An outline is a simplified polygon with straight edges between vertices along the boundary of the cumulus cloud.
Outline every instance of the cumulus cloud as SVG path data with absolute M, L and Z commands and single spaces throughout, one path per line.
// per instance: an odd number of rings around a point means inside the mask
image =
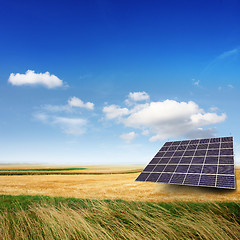
M 85 108 L 89 110 L 93 110 L 94 108 L 94 104 L 90 102 L 85 103 L 80 99 L 76 97 L 71 97 L 68 101 L 68 105 L 72 107 L 74 107 Z
M 134 101 L 138 101 L 149 100 L 149 96 L 146 92 L 142 91 L 144 92 L 130 92 L 128 96 L 128 98 Z
M 122 108 L 119 106 L 112 105 L 104 107 L 103 111 L 106 115 L 106 119 L 117 119 L 117 123 L 121 123 L 125 126 L 146 131 L 147 130 L 154 135 L 148 140 L 153 141 L 182 136 L 190 136 L 190 135 L 198 137 L 200 133 L 205 135 L 209 134 L 209 138 L 213 135 L 213 131 L 201 129 L 202 127 L 211 125 L 216 124 L 222 122 L 226 119 L 226 114 L 207 113 L 202 109 L 198 105 L 192 101 L 186 102 L 180 102 L 173 100 L 167 100 L 159 102 L 153 102 L 142 104 L 136 105 L 130 109 L 126 108 Z
M 50 89 L 63 86 L 63 81 L 61 80 L 56 76 L 52 74 L 52 76 L 49 72 L 41 73 L 35 73 L 35 71 L 29 70 L 24 74 L 16 73 L 17 74 L 11 73 L 9 78 L 8 81 L 10 83 L 13 85 L 19 86 L 22 85 L 41 85 Z
M 133 140 L 139 135 L 134 132 L 128 132 L 130 133 L 123 134 L 119 137 L 121 138 L 127 143 L 129 143 Z
M 94 103 L 89 102 L 85 103 L 80 99 L 76 97 L 71 97 L 68 101 L 68 103 L 64 105 L 54 105 L 48 104 L 41 106 L 41 109 L 45 111 L 52 112 L 63 112 L 72 113 L 76 112 L 75 109 L 76 108 L 84 108 L 89 110 L 93 110 L 94 108 Z
M 109 105 L 111 106 L 107 106 L 103 108 L 103 112 L 105 113 L 107 119 L 112 119 L 121 117 L 125 115 L 128 115 L 129 114 L 129 110 L 126 108 L 122 108 L 116 105 Z
M 142 101 L 146 101 L 150 99 L 149 95 L 144 91 L 142 92 L 130 92 L 128 96 L 128 99 L 125 100 L 125 104 L 130 105 L 132 105 L 136 103 L 137 102 Z

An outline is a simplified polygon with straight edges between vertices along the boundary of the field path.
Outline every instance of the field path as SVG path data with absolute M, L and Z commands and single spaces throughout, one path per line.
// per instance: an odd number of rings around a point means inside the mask
M 5 194 L 18 195 L 22 194 L 29 195 L 41 195 L 58 196 L 97 199 L 120 199 L 136 201 L 172 202 L 173 201 L 195 202 L 210 201 L 240 201 L 240 187 L 238 179 L 240 179 L 240 170 L 236 170 L 236 175 L 238 188 L 235 191 L 210 188 L 193 187 L 172 185 L 157 183 L 134 182 L 139 173 L 103 175 L 34 175 L 12 176 L 0 176 L 0 194 Z

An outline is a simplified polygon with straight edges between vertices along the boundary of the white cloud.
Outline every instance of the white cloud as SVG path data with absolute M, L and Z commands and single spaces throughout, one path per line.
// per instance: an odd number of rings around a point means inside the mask
M 210 107 L 210 111 L 215 112 L 220 110 L 218 109 L 220 108 L 216 107 L 212 106 L 214 107 Z
M 68 105 L 55 105 L 47 104 L 43 106 L 42 105 L 41 109 L 49 112 L 73 112 L 73 109 Z
M 142 133 L 142 135 L 147 136 L 150 134 L 149 130 L 143 130 Z
M 49 115 L 45 113 L 37 113 L 33 114 L 33 116 L 35 119 L 43 123 L 48 124 L 52 126 L 56 126 L 60 128 L 63 132 L 67 134 L 79 136 L 83 134 L 86 130 L 87 120 L 80 118 L 67 117 L 53 116 Z
M 93 110 L 94 106 L 94 104 L 89 102 L 85 103 L 80 99 L 76 97 L 73 97 L 68 100 L 68 104 L 64 105 L 52 105 L 50 104 L 44 105 L 39 108 L 39 112 L 33 114 L 33 117 L 37 120 L 43 123 L 53 126 L 59 127 L 64 133 L 78 136 L 83 134 L 86 131 L 87 127 L 87 121 L 85 118 L 73 117 L 80 113 L 80 112 L 75 109 L 78 108 L 85 108 L 91 110 Z M 60 116 L 56 116 L 57 112 Z
M 144 92 L 130 92 L 128 96 L 129 99 L 135 101 L 140 101 L 149 100 L 150 97 L 149 96 L 146 92 L 142 91 Z
M 197 136 L 201 133 L 208 134 L 212 136 L 212 131 L 208 130 L 201 129 L 201 127 L 219 123 L 224 121 L 226 118 L 226 114 L 219 115 L 215 113 L 207 113 L 202 109 L 195 103 L 191 101 L 187 102 L 178 102 L 174 100 L 167 100 L 160 102 L 153 102 L 142 104 L 136 105 L 130 109 L 126 108 L 122 108 L 118 106 L 113 109 L 114 104 L 104 108 L 103 111 L 106 115 L 106 119 L 112 119 L 117 118 L 118 122 L 123 124 L 127 127 L 135 128 L 136 129 L 147 130 L 155 135 L 150 138 L 150 141 L 162 140 L 164 139 L 182 136 L 193 135 L 195 134 Z
M 125 104 L 129 106 L 136 104 L 136 102 L 142 101 L 146 101 L 150 99 L 149 95 L 144 91 L 142 92 L 130 92 L 127 99 L 125 100 Z
M 28 70 L 25 74 L 15 73 L 17 74 L 11 73 L 9 78 L 8 81 L 10 83 L 13 85 L 19 86 L 22 85 L 42 85 L 45 87 L 49 88 L 49 89 L 58 87 L 63 86 L 63 81 L 61 80 L 56 76 L 52 74 L 52 76 L 49 72 L 41 73 L 35 73 L 34 71 L 30 70 Z
M 53 117 L 52 122 L 53 125 L 56 125 L 60 127 L 64 133 L 74 135 L 80 136 L 81 135 L 85 132 L 85 127 L 87 123 L 87 120 L 81 118 L 77 118 L 59 117 Z
M 36 113 L 32 116 L 34 116 L 34 118 L 44 123 L 46 123 L 48 120 L 48 115 L 44 113 Z
M 112 119 L 116 118 L 129 114 L 129 110 L 126 108 L 122 108 L 116 105 L 109 105 L 111 106 L 107 106 L 103 108 L 103 112 L 106 114 L 106 118 L 108 119 Z
M 218 56 L 218 59 L 224 59 L 231 56 L 237 55 L 240 51 L 240 47 L 237 47 L 237 48 L 227 51 L 224 52 Z
M 85 108 L 89 110 L 93 110 L 94 108 L 94 104 L 90 102 L 85 103 L 80 99 L 76 97 L 71 97 L 68 101 L 68 105 L 72 107 L 74 107 Z
M 134 132 L 128 132 L 130 133 L 123 134 L 119 137 L 121 138 L 127 143 L 129 143 L 133 140 L 139 135 Z
M 228 87 L 230 88 L 234 88 L 232 84 L 229 84 Z
M 216 137 L 216 132 L 217 134 L 216 128 L 202 129 L 204 128 L 198 128 L 196 129 L 191 131 L 185 134 L 186 138 L 190 139 L 197 138 L 207 138 Z
M 93 110 L 94 108 L 94 104 L 90 102 L 85 103 L 80 99 L 76 97 L 72 97 L 68 100 L 68 104 L 64 105 L 54 105 L 48 104 L 41 106 L 41 110 L 47 111 L 50 112 L 63 112 L 72 113 L 76 112 L 74 108 L 85 108 L 89 110 Z

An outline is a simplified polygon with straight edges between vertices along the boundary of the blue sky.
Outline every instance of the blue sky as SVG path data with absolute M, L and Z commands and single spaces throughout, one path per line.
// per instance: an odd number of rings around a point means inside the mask
M 240 163 L 240 131 L 239 127 L 240 77 L 240 2 L 236 0 L 220 1 L 172 1 L 14 1 L 1 1 L 0 16 L 0 108 L 1 112 L 0 125 L 0 163 L 85 164 L 146 164 L 155 154 L 165 141 L 183 139 L 233 135 L 235 144 L 236 163 Z

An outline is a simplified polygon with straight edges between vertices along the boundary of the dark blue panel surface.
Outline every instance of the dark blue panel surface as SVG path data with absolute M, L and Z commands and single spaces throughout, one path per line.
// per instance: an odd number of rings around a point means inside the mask
M 144 173 L 142 172 L 138 177 L 136 180 L 137 181 L 145 181 L 146 179 L 149 175 L 149 173 Z
M 183 184 L 190 185 L 198 185 L 199 177 L 200 179 L 200 174 L 187 174 L 187 175 L 185 179 Z
M 169 151 L 176 151 L 178 147 L 179 146 L 170 146 L 168 150 Z
M 189 165 L 178 165 L 175 171 L 179 173 L 187 173 L 187 171 L 189 167 Z
M 197 149 L 201 150 L 202 149 L 207 149 L 208 148 L 208 144 L 199 144 L 197 147 Z
M 170 173 L 162 173 L 160 177 L 157 182 L 168 183 L 172 176 L 172 174 Z
M 192 164 L 202 164 L 204 161 L 204 157 L 193 157 L 192 162 Z
M 206 154 L 206 150 L 198 150 L 195 152 L 195 156 L 205 156 Z
M 158 163 L 159 164 L 167 164 L 170 160 L 170 158 L 169 158 L 164 157 L 160 159 Z
M 165 157 L 172 157 L 173 153 L 174 154 L 173 150 L 172 152 L 166 152 Z
M 211 140 L 210 138 L 210 143 L 214 143 L 219 142 L 222 140 L 219 138 L 212 138 Z
M 185 179 L 186 174 L 182 174 L 174 173 L 171 179 L 170 183 L 181 184 L 182 184 L 184 179 Z
M 233 137 L 226 137 L 224 138 L 215 138 L 195 140 L 178 141 L 165 143 L 164 145 L 139 176 L 136 181 L 160 182 L 176 184 L 203 186 L 227 188 L 235 188 L 234 167 L 233 144 Z
M 184 156 L 193 156 L 195 152 L 196 151 L 192 151 L 188 150 L 190 151 L 185 151 Z
M 233 137 L 223 137 L 222 139 L 221 137 L 221 142 L 232 142 L 233 141 Z
M 220 156 L 219 160 L 219 164 L 234 164 L 234 161 L 233 156 Z
M 231 174 L 229 175 L 234 175 L 234 165 L 219 165 L 218 168 L 218 174 L 229 174 L 227 175 Z
M 187 145 L 179 145 L 177 149 L 178 150 L 185 150 L 187 147 Z
M 168 151 L 169 147 L 163 147 L 159 150 L 162 151 Z
M 228 188 L 235 189 L 235 176 L 230 176 L 218 175 L 217 178 L 217 185 L 215 186 L 223 188 Z
M 151 164 L 157 164 L 159 162 L 160 158 L 153 158 L 150 163 Z
M 162 171 L 167 172 L 174 172 L 177 166 L 178 165 L 167 165 L 165 169 Z
M 191 139 L 190 144 L 198 144 L 199 142 L 199 140 L 192 140 Z
M 184 152 L 185 151 L 176 151 L 173 156 L 182 156 Z
M 178 164 L 179 163 L 181 158 L 179 157 L 172 157 L 169 162 L 171 164 Z
M 166 147 L 164 146 L 169 146 L 173 143 L 171 142 L 167 142 L 162 146 Z
M 154 156 L 156 157 L 160 157 L 164 156 L 166 152 L 159 152 Z
M 233 155 L 233 150 L 231 149 L 221 149 L 220 151 L 220 155 Z
M 215 150 L 217 149 L 213 150 L 208 150 L 207 152 L 207 156 L 218 156 L 219 154 L 219 149 Z
M 211 149 L 219 149 L 220 145 L 220 143 L 212 143 L 210 144 L 209 144 L 208 148 Z
M 146 168 L 142 171 L 146 172 L 150 172 L 154 169 L 156 165 L 150 165 L 146 166 Z
M 210 156 L 206 157 L 205 162 L 205 164 L 218 164 L 218 157 L 213 157 L 215 156 L 209 157 Z
M 190 144 L 192 145 L 188 145 L 187 150 L 195 150 L 196 149 L 198 145 L 194 144 Z
M 232 149 L 233 147 L 233 143 L 231 142 L 224 142 L 226 143 L 221 143 L 221 148 L 228 148 Z
M 209 174 L 216 174 L 217 172 L 217 165 L 205 165 L 204 164 L 202 173 Z
M 189 164 L 191 162 L 192 158 L 193 157 L 182 157 L 181 162 L 180 160 L 180 164 Z
M 202 186 L 215 186 L 216 180 L 216 175 L 206 175 L 202 174 L 201 176 L 199 185 Z
M 190 165 L 190 167 L 188 171 L 188 173 L 201 173 L 202 169 L 202 165 Z
M 159 177 L 159 173 L 150 173 L 149 177 L 144 181 L 147 181 L 152 182 L 156 182 Z
M 163 170 L 166 166 L 167 165 L 158 165 L 154 168 L 153 172 L 162 172 Z

